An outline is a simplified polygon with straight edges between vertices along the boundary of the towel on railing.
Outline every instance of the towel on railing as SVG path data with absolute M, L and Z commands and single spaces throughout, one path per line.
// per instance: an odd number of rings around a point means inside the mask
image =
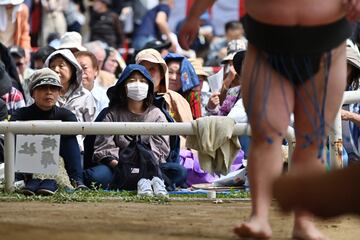
M 201 168 L 209 172 L 214 172 L 218 174 L 227 174 L 230 167 L 237 154 L 240 149 L 240 144 L 237 136 L 232 136 L 233 130 L 235 125 L 235 121 L 229 117 L 215 116 L 208 117 L 205 117 L 192 121 L 192 126 L 196 135 L 187 137 L 187 142 L 186 147 L 198 150 L 198 154 Z

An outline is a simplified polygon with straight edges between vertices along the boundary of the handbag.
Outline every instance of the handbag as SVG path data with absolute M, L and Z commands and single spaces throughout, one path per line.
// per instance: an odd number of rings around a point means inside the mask
M 160 171 L 159 163 L 153 153 L 149 145 L 142 142 L 140 136 L 125 136 L 126 139 L 130 141 L 129 145 L 125 148 L 119 150 L 119 155 L 118 164 L 114 172 L 112 181 L 109 188 L 116 190 L 137 190 L 137 182 L 142 178 L 151 179 L 156 176 L 157 177 L 162 178 L 161 169 Z

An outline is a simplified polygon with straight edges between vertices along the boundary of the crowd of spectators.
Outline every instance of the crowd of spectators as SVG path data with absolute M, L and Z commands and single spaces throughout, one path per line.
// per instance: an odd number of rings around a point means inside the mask
M 247 49 L 247 42 L 241 21 L 234 19 L 226 23 L 224 27 L 225 36 L 216 36 L 207 12 L 198 23 L 201 27 L 197 38 L 189 51 L 182 50 L 177 40 L 177 30 L 172 31 L 168 22 L 174 4 L 172 0 L 149 1 L 148 7 L 140 1 L 94 0 L 90 1 L 76 0 L 2 0 L 0 4 L 0 74 L 1 114 L 2 120 L 54 120 L 87 122 L 98 121 L 110 122 L 188 122 L 208 116 L 229 116 L 237 122 L 248 122 L 242 102 L 241 85 L 242 63 Z M 78 149 L 72 147 L 70 152 L 63 149 L 75 139 L 62 137 L 60 155 L 64 158 L 65 166 L 69 177 L 76 189 L 81 189 L 95 185 L 105 188 L 110 186 L 114 170 L 118 164 L 119 149 L 126 148 L 130 141 L 123 136 L 97 136 L 89 140 L 89 136 L 77 136 Z M 162 167 L 164 174 L 171 180 L 165 186 L 169 189 L 193 184 L 186 177 L 186 171 L 193 171 L 180 164 L 180 159 L 168 161 L 172 151 L 186 148 L 185 138 L 180 135 L 178 149 L 167 136 L 147 136 L 142 139 L 149 147 Z M 360 157 L 358 145 L 359 134 L 357 130 L 359 108 L 355 105 L 348 107 L 342 111 L 343 120 L 350 120 L 350 125 L 344 121 L 346 138 L 344 146 L 349 153 L 349 161 L 357 161 Z M 348 76 L 349 89 L 358 91 L 359 83 L 360 55 L 357 45 L 349 40 L 348 49 L 349 72 Z M 156 177 L 139 182 L 139 192 L 149 196 L 149 187 L 156 185 L 158 195 L 166 195 L 162 180 Z M 247 158 L 248 137 L 241 137 L 240 142 Z M 47 100 L 53 104 L 44 108 L 40 103 Z M 211 81 L 207 78 L 217 72 L 219 76 Z M 84 174 L 79 174 L 80 162 L 84 168 Z M 29 112 L 39 112 L 36 117 Z M 42 184 L 36 181 L 28 184 Z M 180 20 L 176 29 L 182 25 Z

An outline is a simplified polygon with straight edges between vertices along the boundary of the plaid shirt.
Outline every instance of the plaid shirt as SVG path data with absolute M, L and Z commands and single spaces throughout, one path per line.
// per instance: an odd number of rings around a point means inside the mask
M 5 102 L 8 110 L 9 118 L 15 110 L 20 108 L 25 107 L 25 101 L 23 96 L 21 92 L 17 89 L 13 87 L 9 93 L 7 93 L 1 97 Z

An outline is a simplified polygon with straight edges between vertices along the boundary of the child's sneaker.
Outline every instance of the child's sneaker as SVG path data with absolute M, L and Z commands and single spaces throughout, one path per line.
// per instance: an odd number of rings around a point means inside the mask
M 27 181 L 24 188 L 21 189 L 21 192 L 25 195 L 30 196 L 35 195 L 36 191 L 38 190 L 40 185 L 42 181 L 41 179 L 31 179 Z
M 57 190 L 58 190 L 58 186 L 56 180 L 52 179 L 44 179 L 40 184 L 40 185 L 36 193 L 42 195 L 54 195 Z
M 72 182 L 71 183 L 75 190 L 75 191 L 80 190 L 89 190 L 89 188 L 84 184 L 82 180 L 72 180 Z
M 151 182 L 155 196 L 162 197 L 167 197 L 168 195 L 168 193 L 165 186 L 164 181 L 157 177 L 153 177 L 152 181 Z
M 153 196 L 153 191 L 151 185 L 151 181 L 148 179 L 142 178 L 138 181 L 137 186 L 137 195 L 142 196 Z

